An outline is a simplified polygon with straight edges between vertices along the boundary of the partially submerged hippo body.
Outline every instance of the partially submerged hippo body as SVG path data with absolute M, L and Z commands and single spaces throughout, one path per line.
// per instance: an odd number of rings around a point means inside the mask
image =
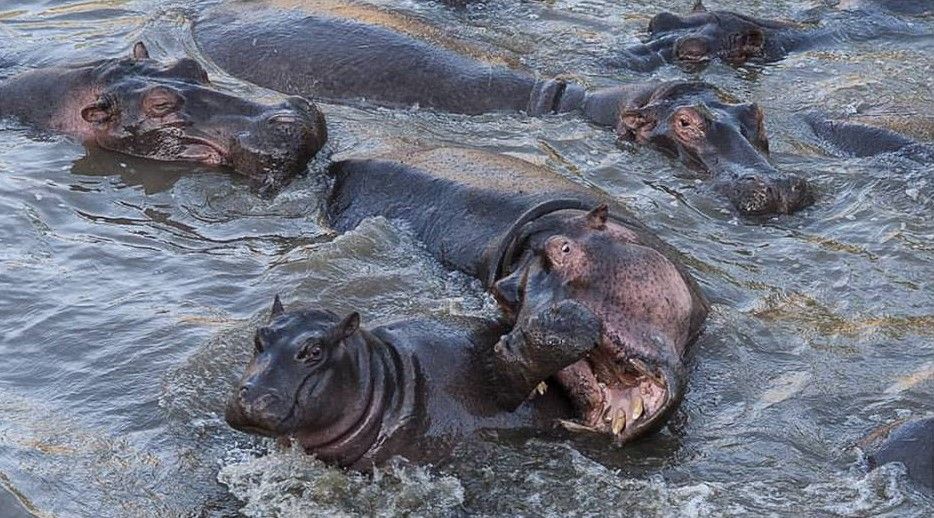
M 332 165 L 335 182 L 328 204 L 328 219 L 337 230 L 351 230 L 365 218 L 375 216 L 404 221 L 435 256 L 447 266 L 483 280 L 516 325 L 494 346 L 491 358 L 501 405 L 508 410 L 518 407 L 535 387 L 549 377 L 562 387 L 575 406 L 577 419 L 572 427 L 610 433 L 621 443 L 660 427 L 682 399 L 687 379 L 685 354 L 699 333 L 709 308 L 698 287 L 681 264 L 678 254 L 609 198 L 521 160 L 474 150 L 445 148 L 401 153 L 378 159 L 346 160 Z M 595 348 L 582 347 L 579 329 L 600 329 L 599 345 Z
M 804 119 L 822 146 L 835 155 L 858 157 L 865 157 L 889 153 L 893 153 L 922 161 L 934 161 L 934 146 L 916 141 L 910 138 L 890 130 L 853 122 L 831 120 L 821 114 L 812 112 L 804 115 Z
M 308 15 L 301 12 L 263 9 L 233 12 L 219 11 L 196 23 L 194 30 L 196 40 L 205 54 L 230 74 L 270 89 L 324 100 L 361 101 L 388 107 L 421 107 L 466 114 L 508 111 L 538 114 L 568 111 L 578 105 L 584 89 L 576 85 L 569 86 L 560 81 L 538 79 L 527 72 L 477 60 L 389 28 L 329 14 Z
M 910 2 L 890 0 L 860 3 L 858 16 L 851 13 L 835 13 L 821 26 L 809 26 L 789 21 L 763 19 L 729 11 L 708 11 L 699 0 L 688 15 L 682 16 L 666 11 L 653 17 L 648 26 L 649 36 L 643 43 L 626 48 L 610 64 L 638 71 L 649 72 L 665 64 L 674 64 L 694 72 L 717 58 L 736 67 L 747 62 L 766 63 L 779 61 L 790 53 L 833 44 L 837 42 L 867 40 L 888 35 L 915 35 L 915 30 L 911 26 L 889 15 L 885 11 L 915 14 L 922 10 L 909 7 Z
M 595 123 L 614 126 L 620 138 L 651 146 L 678 158 L 687 165 L 710 175 L 715 189 L 725 195 L 739 212 L 748 215 L 763 215 L 793 212 L 810 204 L 813 200 L 812 192 L 805 180 L 799 176 L 778 171 L 768 161 L 769 148 L 762 109 L 756 104 L 741 103 L 706 82 L 671 81 L 638 83 L 596 91 L 587 95 L 583 108 L 586 117 Z
M 892 429 L 884 430 L 886 436 L 882 443 L 867 457 L 870 469 L 892 462 L 899 462 L 905 465 L 909 478 L 930 491 L 934 491 L 934 417 L 929 417 L 900 424 Z
M 309 161 L 325 143 L 327 136 L 324 117 L 313 104 L 299 97 L 290 98 L 278 105 L 264 105 L 221 92 L 211 86 L 205 70 L 195 61 L 187 58 L 164 64 L 151 59 L 143 43 L 136 43 L 130 58 L 104 60 L 80 65 L 32 70 L 0 83 L 0 117 L 13 117 L 44 129 L 60 132 L 105 149 L 144 158 L 172 161 L 186 161 L 228 167 L 251 178 L 255 184 L 264 189 L 277 187 L 307 167 Z
M 285 311 L 277 296 L 269 322 L 255 333 L 254 355 L 228 403 L 226 417 L 229 424 L 242 431 L 295 441 L 323 461 L 360 470 L 369 469 L 396 454 L 423 463 L 442 459 L 455 444 L 481 430 L 512 429 L 551 429 L 556 419 L 572 418 L 573 408 L 559 391 L 550 390 L 524 402 L 512 412 L 504 412 L 496 402 L 500 389 L 491 378 L 489 358 L 492 346 L 506 329 L 502 323 L 486 319 L 453 316 L 442 319 L 413 319 L 393 322 L 370 329 L 361 328 L 357 312 L 341 318 L 330 312 L 317 309 Z M 598 335 L 596 329 L 584 333 L 591 348 Z

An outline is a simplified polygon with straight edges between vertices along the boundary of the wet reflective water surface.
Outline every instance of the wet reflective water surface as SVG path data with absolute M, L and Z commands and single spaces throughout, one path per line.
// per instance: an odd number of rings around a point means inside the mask
M 851 42 L 791 55 L 777 64 L 736 69 L 717 62 L 697 76 L 764 107 L 775 166 L 807 176 L 819 193 L 816 205 L 795 215 L 758 222 L 739 219 L 674 159 L 624 143 L 573 114 L 538 118 L 498 114 L 473 117 L 323 104 L 332 139 L 305 175 L 272 200 L 256 196 L 245 182 L 221 170 L 129 159 L 35 131 L 9 119 L 0 123 L 0 492 L 39 516 L 278 516 L 503 514 L 759 515 L 764 514 L 926 516 L 934 501 L 911 484 L 897 465 L 866 473 L 858 439 L 895 419 L 930 414 L 934 397 L 934 165 L 894 155 L 845 159 L 826 152 L 799 117 L 811 110 L 896 129 L 925 142 L 934 138 L 934 36 Z M 415 466 L 399 460 L 370 477 L 332 469 L 302 454 L 229 430 L 221 417 L 228 390 L 250 353 L 249 335 L 277 292 L 288 305 L 319 304 L 339 311 L 360 310 L 367 326 L 395 317 L 451 313 L 492 314 L 495 306 L 475 281 L 445 270 L 400 225 L 377 218 L 340 237 L 321 224 L 320 209 L 327 186 L 322 173 L 329 161 L 401 145 L 463 144 L 516 155 L 614 194 L 684 255 L 714 305 L 706 331 L 695 346 L 689 394 L 668 429 L 625 448 L 494 434 L 458 446 L 456 455 L 441 466 Z M 545 75 L 568 75 L 593 86 L 657 78 L 691 77 L 670 65 L 650 75 L 609 69 L 603 63 L 615 51 L 638 40 L 653 13 L 686 10 L 690 1 L 494 1 L 456 10 L 428 0 L 374 0 L 371 4 L 460 40 L 474 41 Z M 190 25 L 209 2 L 6 0 L 0 3 L 0 78 L 34 66 L 120 56 L 142 38 L 155 58 L 192 56 L 205 64 L 217 85 L 268 102 L 279 96 L 226 76 L 197 51 Z M 802 19 L 818 2 L 798 0 L 770 2 L 727 0 L 708 4 L 761 16 Z M 934 33 L 934 19 L 908 19 L 920 32 Z M 318 2 L 277 2 L 312 11 Z

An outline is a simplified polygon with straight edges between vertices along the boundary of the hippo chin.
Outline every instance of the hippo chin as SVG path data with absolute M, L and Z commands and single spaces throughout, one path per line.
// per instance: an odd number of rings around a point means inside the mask
M 640 83 L 601 90 L 588 94 L 583 108 L 587 117 L 596 124 L 615 125 L 619 138 L 652 146 L 679 159 L 688 166 L 711 174 L 715 189 L 727 197 L 738 211 L 745 215 L 767 215 L 781 213 L 791 213 L 812 203 L 813 197 L 807 182 L 799 176 L 778 171 L 768 161 L 769 148 L 762 109 L 756 104 L 739 103 L 715 87 L 705 82 L 672 81 Z
M 501 323 L 485 319 L 452 316 L 445 319 L 397 321 L 368 330 L 361 328 L 357 312 L 341 318 L 331 312 L 317 309 L 286 311 L 276 296 L 269 322 L 257 330 L 254 341 L 254 354 L 226 407 L 226 420 L 232 427 L 245 432 L 296 441 L 304 450 L 329 463 L 365 470 L 398 454 L 417 461 L 438 461 L 448 454 L 451 445 L 483 429 L 552 429 L 556 419 L 571 418 L 573 411 L 565 397 L 552 390 L 526 402 L 512 412 L 504 412 L 496 403 L 495 393 L 503 389 L 490 384 L 490 348 L 504 329 Z M 580 333 L 562 335 L 571 350 L 593 348 L 597 335 L 592 330 L 574 329 Z
M 483 280 L 515 325 L 494 347 L 491 357 L 499 401 L 505 409 L 516 409 L 542 381 L 551 380 L 569 397 L 577 412 L 569 427 L 606 433 L 621 443 L 660 427 L 680 402 L 687 380 L 686 351 L 701 329 L 709 307 L 695 282 L 684 269 L 676 252 L 654 236 L 614 200 L 518 159 L 471 150 L 446 148 L 402 153 L 371 160 L 346 160 L 331 167 L 336 180 L 328 204 L 328 218 L 339 231 L 353 228 L 365 217 L 378 216 L 404 221 L 442 263 Z M 583 351 L 572 337 L 588 329 L 600 334 L 596 346 Z
M 402 108 L 419 107 L 465 114 L 523 111 L 534 115 L 569 111 L 576 107 L 583 95 L 583 87 L 557 80 L 539 80 L 534 75 L 498 64 L 477 60 L 388 27 L 324 13 L 308 16 L 299 12 L 268 9 L 239 9 L 235 12 L 221 9 L 210 13 L 195 25 L 195 38 L 204 53 L 231 75 L 277 91 L 320 99 Z
M 649 37 L 643 43 L 626 48 L 611 64 L 647 73 L 669 62 L 694 73 L 698 71 L 717 59 L 737 67 L 747 62 L 766 63 L 779 61 L 790 53 L 844 41 L 866 40 L 888 35 L 912 35 L 918 32 L 915 28 L 889 15 L 889 11 L 898 14 L 924 12 L 921 8 L 905 9 L 898 4 L 922 4 L 923 2 L 876 1 L 863 2 L 858 13 L 832 12 L 821 26 L 810 27 L 789 21 L 762 19 L 730 11 L 708 11 L 700 1 L 695 2 L 692 12 L 684 16 L 668 12 L 662 12 L 653 17 L 648 26 Z
M 290 180 L 296 174 L 305 170 L 309 161 L 323 145 L 327 138 L 324 117 L 313 104 L 300 97 L 292 97 L 277 105 L 264 105 L 223 93 L 211 87 L 205 70 L 195 61 L 188 58 L 165 64 L 152 60 L 143 43 L 136 43 L 129 58 L 104 60 L 81 65 L 33 70 L 12 78 L 0 85 L 0 116 L 17 118 L 45 129 L 61 132 L 105 149 L 148 159 L 196 162 L 209 165 L 229 167 L 247 176 L 264 191 L 270 191 Z

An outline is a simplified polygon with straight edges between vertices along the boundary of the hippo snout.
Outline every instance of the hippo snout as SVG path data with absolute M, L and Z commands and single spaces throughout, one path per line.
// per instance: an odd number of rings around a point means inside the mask
M 235 169 L 248 175 L 262 194 L 270 194 L 287 184 L 295 175 L 305 170 L 309 161 L 321 148 L 328 139 L 324 115 L 310 102 L 299 97 L 291 97 L 284 102 L 277 109 L 267 113 L 256 120 L 245 130 L 235 135 L 231 148 L 230 162 Z
M 247 432 L 273 436 L 287 416 L 290 408 L 279 395 L 273 392 L 260 390 L 252 384 L 248 383 L 239 386 L 228 402 L 225 412 L 225 419 L 229 425 L 236 429 Z
M 738 211 L 745 215 L 790 214 L 813 203 L 813 195 L 807 181 L 803 178 L 794 174 L 782 174 L 777 176 L 771 175 L 748 175 L 735 180 L 726 188 L 728 196 Z

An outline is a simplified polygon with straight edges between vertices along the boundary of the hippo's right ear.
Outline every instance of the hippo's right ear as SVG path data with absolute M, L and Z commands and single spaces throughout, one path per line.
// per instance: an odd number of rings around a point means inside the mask
M 692 13 L 701 12 L 707 12 L 707 8 L 703 5 L 702 0 L 696 0 L 693 6 L 691 11 Z
M 140 42 L 135 43 L 133 47 L 131 57 L 136 60 L 150 59 L 150 55 L 148 50 L 142 41 L 138 41 Z
M 360 316 L 358 312 L 353 312 L 348 315 L 339 323 L 335 329 L 336 337 L 339 341 L 341 341 L 348 338 L 358 331 L 360 323 Z
M 595 230 L 601 230 L 605 229 L 608 216 L 608 207 L 606 203 L 603 203 L 591 210 L 586 216 L 587 224 L 589 227 Z
M 270 320 L 284 313 L 284 307 L 282 303 L 278 294 L 276 294 L 273 303 L 270 316 Z

